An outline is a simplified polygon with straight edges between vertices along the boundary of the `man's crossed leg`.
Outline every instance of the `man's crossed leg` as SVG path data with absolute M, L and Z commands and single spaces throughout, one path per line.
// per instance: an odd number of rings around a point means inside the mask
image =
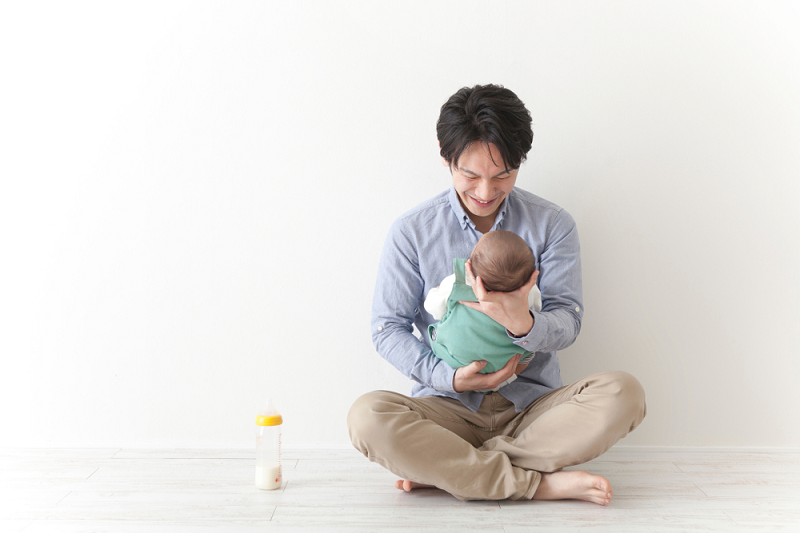
M 604 505 L 608 504 L 613 494 L 606 478 L 581 471 L 560 471 L 564 467 L 584 463 L 602 454 L 637 426 L 646 414 L 644 391 L 636 378 L 624 372 L 605 372 L 590 376 L 544 395 L 520 413 L 515 412 L 513 404 L 498 393 L 486 394 L 477 414 L 473 413 L 457 400 L 433 396 L 413 398 L 387 391 L 376 391 L 363 395 L 353 405 L 348 416 L 351 441 L 364 455 L 402 478 L 395 486 L 406 491 L 428 486 L 440 488 L 463 500 L 490 499 L 581 499 Z

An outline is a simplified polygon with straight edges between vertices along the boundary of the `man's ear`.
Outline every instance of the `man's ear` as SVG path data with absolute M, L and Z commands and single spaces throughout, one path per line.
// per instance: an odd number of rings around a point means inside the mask
M 452 170 L 451 166 L 444 157 L 441 157 L 442 162 L 443 166 L 450 168 L 452 174 Z M 441 143 L 437 141 L 437 145 L 439 149 L 439 153 L 441 153 Z

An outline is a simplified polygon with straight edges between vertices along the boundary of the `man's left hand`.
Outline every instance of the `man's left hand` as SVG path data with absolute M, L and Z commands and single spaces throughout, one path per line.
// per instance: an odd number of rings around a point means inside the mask
M 539 271 L 533 272 L 527 283 L 513 292 L 486 291 L 480 277 L 474 277 L 469 261 L 465 265 L 465 271 L 467 279 L 472 281 L 472 289 L 479 301 L 475 302 L 459 301 L 463 305 L 482 312 L 505 327 L 513 335 L 519 337 L 525 336 L 531 331 L 534 321 L 533 317 L 529 311 L 528 297 L 538 277 Z

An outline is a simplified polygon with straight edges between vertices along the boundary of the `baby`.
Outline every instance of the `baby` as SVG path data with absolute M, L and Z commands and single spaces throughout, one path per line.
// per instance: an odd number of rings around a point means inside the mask
M 465 366 L 476 360 L 485 360 L 488 364 L 479 372 L 490 373 L 499 370 L 515 355 L 521 353 L 523 357 L 518 364 L 528 364 L 535 355 L 514 344 L 507 334 L 505 328 L 485 314 L 457 303 L 461 301 L 478 301 L 472 289 L 473 280 L 465 271 L 466 259 L 453 259 L 454 273 L 442 280 L 440 286 L 429 291 L 423 306 L 439 322 L 428 326 L 428 335 L 433 353 L 454 368 Z M 485 289 L 491 291 L 512 292 L 526 284 L 536 269 L 536 261 L 531 250 L 522 238 L 511 232 L 503 230 L 496 230 L 484 234 L 473 249 L 469 261 L 473 275 L 481 278 Z M 529 309 L 537 312 L 542 310 L 541 292 L 535 284 L 528 295 Z M 513 375 L 493 391 L 514 381 L 517 376 Z

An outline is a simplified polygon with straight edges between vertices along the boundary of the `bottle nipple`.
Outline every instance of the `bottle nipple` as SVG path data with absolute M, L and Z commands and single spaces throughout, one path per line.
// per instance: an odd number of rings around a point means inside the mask
M 282 417 L 273 404 L 271 398 L 268 398 L 265 407 L 261 410 L 256 418 L 256 424 L 262 426 L 273 426 L 282 424 Z

